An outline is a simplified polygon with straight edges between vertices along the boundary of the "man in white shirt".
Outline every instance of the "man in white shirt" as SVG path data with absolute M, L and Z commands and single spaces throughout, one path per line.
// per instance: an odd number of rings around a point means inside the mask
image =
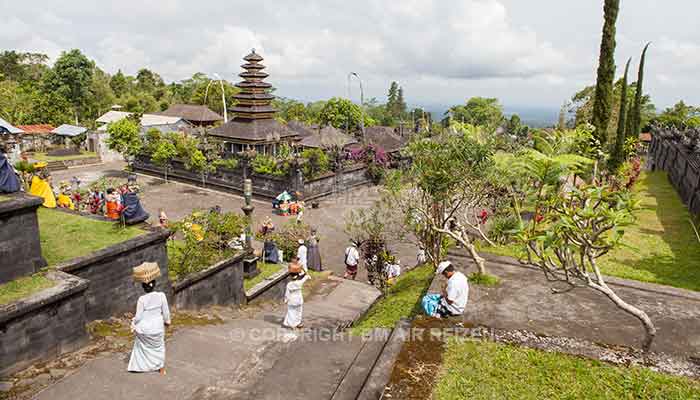
M 360 257 L 359 252 L 355 243 L 351 242 L 351 245 L 345 249 L 345 260 L 346 270 L 344 276 L 345 279 L 350 279 L 355 280 L 358 270 L 359 261 Z
M 305 244 L 303 239 L 299 239 L 298 241 L 299 245 L 297 252 L 297 256 L 299 260 L 299 263 L 304 271 L 305 272 L 307 272 L 307 256 L 308 250 L 306 245 Z
M 461 271 L 456 271 L 453 265 L 448 261 L 443 261 L 438 266 L 437 273 L 442 275 L 448 279 L 446 288 L 443 293 L 434 316 L 444 318 L 454 316 L 462 315 L 467 304 L 469 289 L 467 277 Z

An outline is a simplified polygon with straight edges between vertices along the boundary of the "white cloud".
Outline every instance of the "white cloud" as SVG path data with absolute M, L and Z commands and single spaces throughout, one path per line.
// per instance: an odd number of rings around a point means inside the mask
M 120 69 L 132 74 L 142 67 L 152 68 L 169 80 L 182 79 L 196 72 L 217 73 L 228 79 L 236 79 L 244 55 L 254 46 L 265 58 L 271 81 L 282 95 L 310 99 L 346 94 L 346 73 L 356 71 L 364 78 L 367 97 L 383 96 L 390 80 L 401 82 L 411 103 L 461 102 L 472 94 L 499 97 L 506 103 L 559 105 L 584 85 L 594 82 L 603 7 L 573 0 L 555 2 L 540 0 L 446 0 L 407 0 L 395 1 L 363 0 L 322 0 L 259 2 L 227 0 L 193 1 L 185 0 L 127 0 L 113 1 L 73 0 L 61 3 L 47 0 L 24 1 L 0 0 L 0 8 L 11 16 L 0 25 L 0 48 L 47 52 L 54 57 L 62 50 L 79 48 L 110 73 Z M 618 65 L 632 54 L 637 55 L 646 39 L 654 41 L 648 62 L 650 81 L 647 87 L 665 103 L 681 96 L 700 104 L 700 85 L 690 80 L 700 65 L 700 36 L 693 24 L 668 26 L 669 33 L 660 33 L 647 22 L 663 10 L 667 19 L 671 9 L 661 0 L 636 5 L 631 12 L 623 6 L 618 27 Z M 692 0 L 679 0 L 686 4 L 677 11 L 679 17 L 700 9 Z M 686 83 L 671 87 L 671 81 Z

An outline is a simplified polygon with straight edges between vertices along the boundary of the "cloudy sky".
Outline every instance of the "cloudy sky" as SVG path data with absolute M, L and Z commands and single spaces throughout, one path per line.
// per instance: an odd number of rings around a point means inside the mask
M 576 91 L 594 81 L 602 21 L 602 0 L 307 0 L 285 1 L 192 0 L 108 0 L 32 1 L 0 0 L 3 21 L 0 25 L 0 49 L 44 52 L 54 57 L 64 50 L 78 47 L 109 73 L 121 69 L 132 74 L 142 67 L 152 68 L 167 80 L 180 80 L 200 71 L 236 81 L 242 57 L 253 47 L 266 58 L 270 79 L 280 95 L 308 100 L 347 95 L 347 73 L 356 71 L 364 81 L 366 97 L 376 97 L 384 101 L 389 81 L 396 80 L 403 86 L 409 103 L 429 107 L 461 103 L 470 96 L 498 97 L 507 107 L 557 108 Z M 700 105 L 700 32 L 696 18 L 700 9 L 698 0 L 623 0 L 618 23 L 617 63 L 620 76 L 625 60 L 632 55 L 634 71 L 644 42 L 653 41 L 648 57 L 647 88 L 658 107 L 666 107 L 681 99 Z M 351 96 L 359 97 L 356 85 Z

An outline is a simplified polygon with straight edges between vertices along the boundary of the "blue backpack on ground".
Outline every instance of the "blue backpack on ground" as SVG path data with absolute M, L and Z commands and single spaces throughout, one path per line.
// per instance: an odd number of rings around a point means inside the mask
M 438 307 L 442 295 L 436 294 L 426 294 L 422 300 L 422 307 L 425 313 L 430 316 L 434 315 Z

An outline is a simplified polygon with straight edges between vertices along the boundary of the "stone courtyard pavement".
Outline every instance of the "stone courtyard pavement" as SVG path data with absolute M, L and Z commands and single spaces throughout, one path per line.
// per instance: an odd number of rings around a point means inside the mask
M 566 287 L 548 282 L 542 272 L 534 267 L 524 266 L 512 258 L 487 255 L 487 272 L 499 277 L 501 281 L 497 287 L 470 285 L 469 302 L 464 314 L 464 321 L 466 326 L 480 326 L 508 330 L 522 330 L 548 336 L 574 338 L 596 343 L 640 348 L 644 332 L 642 325 L 636 318 L 619 309 L 603 294 L 588 288 L 578 288 L 561 293 L 552 293 L 552 286 L 562 291 Z M 606 282 L 623 300 L 644 310 L 655 324 L 658 331 L 650 351 L 700 360 L 700 293 L 671 287 L 610 277 L 606 277 Z M 477 271 L 471 260 L 457 253 L 451 253 L 451 257 L 466 274 Z M 440 292 L 444 279 L 436 278 L 430 287 L 429 292 Z
M 196 209 L 207 209 L 218 205 L 225 211 L 241 212 L 244 201 L 242 196 L 222 192 L 171 181 L 166 184 L 164 180 L 156 177 L 138 174 L 137 180 L 142 189 L 141 199 L 144 206 L 151 216 L 149 222 L 157 224 L 159 209 L 163 209 L 171 221 L 179 220 Z M 306 208 L 304 215 L 305 222 L 318 229 L 321 240 L 319 245 L 324 267 L 341 276 L 344 271 L 344 250 L 348 244 L 348 237 L 344 232 L 344 217 L 352 209 L 369 207 L 378 196 L 376 187 L 358 187 L 351 190 L 323 198 L 318 209 Z M 53 173 L 54 184 L 64 180 L 68 181 L 74 176 L 78 177 L 85 185 L 98 179 L 102 176 L 126 178 L 127 174 L 123 170 L 125 164 L 120 162 L 57 171 Z M 268 215 L 277 227 L 296 217 L 283 217 L 272 213 L 271 202 L 254 200 L 254 229 L 258 229 Z M 404 268 L 409 268 L 415 265 L 417 247 L 403 243 L 391 243 L 390 247 L 398 256 Z M 361 268 L 357 280 L 366 280 L 366 272 Z
M 37 399 L 56 400 L 99 400 L 128 399 L 132 400 L 175 399 L 330 399 L 351 366 L 355 367 L 358 355 L 368 345 L 372 348 L 372 342 L 347 335 L 333 335 L 337 328 L 344 326 L 364 313 L 380 294 L 377 290 L 367 285 L 330 277 L 304 304 L 304 321 L 306 328 L 302 331 L 292 331 L 280 327 L 285 311 L 284 305 L 269 305 L 253 315 L 226 319 L 223 324 L 195 328 L 184 328 L 176 333 L 166 343 L 166 377 L 155 373 L 139 374 L 127 373 L 128 353 L 114 355 L 89 362 L 73 373 L 38 394 Z

